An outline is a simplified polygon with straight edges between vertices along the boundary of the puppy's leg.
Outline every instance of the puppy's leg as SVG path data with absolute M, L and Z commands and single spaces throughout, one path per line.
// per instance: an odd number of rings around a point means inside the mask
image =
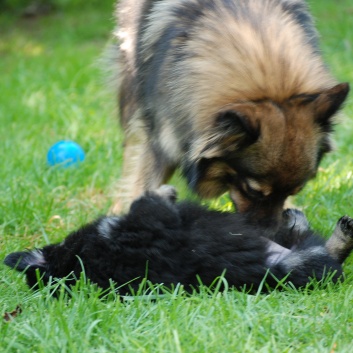
M 175 188 L 171 185 L 161 185 L 157 190 L 153 191 L 155 194 L 164 199 L 173 203 L 175 203 L 177 199 L 177 192 Z
M 311 277 L 319 280 L 325 278 L 329 272 L 333 274 L 332 280 L 335 281 L 342 275 L 342 268 L 341 264 L 349 254 L 353 248 L 353 220 L 348 217 L 342 217 L 337 224 L 336 228 L 332 236 L 327 242 L 308 228 L 308 223 L 304 216 L 301 212 L 294 210 L 287 210 L 284 215 L 285 220 L 282 227 L 281 232 L 277 237 L 283 244 L 275 243 L 269 240 L 267 251 L 267 264 L 274 275 L 278 278 L 282 278 L 288 275 L 288 279 L 297 287 L 303 286 L 310 282 Z
M 140 230 L 145 229 L 154 229 L 158 231 L 165 228 L 165 227 L 176 230 L 180 227 L 181 221 L 178 207 L 175 203 L 177 196 L 176 189 L 172 186 L 164 185 L 155 190 L 148 191 L 132 202 L 129 212 L 126 214 L 125 219 L 129 220 L 133 227 L 140 227 Z
M 306 232 L 309 230 L 309 223 L 304 214 L 300 211 L 296 209 L 287 209 L 283 211 L 282 218 L 282 224 L 273 239 L 275 242 L 287 248 L 293 248 L 299 244 L 307 234 Z
M 342 263 L 349 255 L 353 248 L 353 219 L 347 216 L 342 216 L 339 220 L 336 225 L 335 229 L 331 237 L 327 241 L 325 246 L 329 254 L 339 262 Z
M 302 287 L 309 283 L 314 278 L 318 280 L 321 280 L 327 277 L 329 273 L 331 273 L 333 282 L 337 281 L 342 275 L 342 268 L 339 262 L 330 256 L 324 246 L 312 246 L 308 248 L 300 250 L 293 250 L 282 248 L 277 244 L 276 246 L 272 244 L 268 247 L 268 256 L 266 264 L 269 268 L 272 274 L 279 280 L 286 277 L 295 287 Z
M 301 233 L 309 229 L 309 223 L 304 214 L 304 213 L 297 209 L 286 209 L 283 213 L 284 226 L 292 232 L 299 233 Z
M 309 223 L 303 213 L 296 209 L 288 209 L 283 212 L 283 222 L 281 227 L 275 237 L 276 244 L 269 243 L 269 251 L 273 251 L 273 255 L 269 256 L 269 261 L 272 261 L 272 265 L 280 265 L 281 269 L 288 273 L 291 271 L 295 270 L 300 272 L 301 270 L 306 271 L 315 266 L 315 265 L 311 263 L 317 257 L 330 257 L 325 247 L 325 241 L 310 230 Z M 275 254 L 279 254 L 276 261 Z M 286 252 L 283 248 L 287 250 Z

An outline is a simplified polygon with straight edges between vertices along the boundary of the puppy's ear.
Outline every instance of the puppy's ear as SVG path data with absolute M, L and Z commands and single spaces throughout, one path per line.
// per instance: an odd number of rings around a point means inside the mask
M 5 257 L 4 264 L 16 270 L 21 272 L 25 271 L 38 269 L 41 270 L 45 270 L 47 265 L 42 251 L 38 249 L 33 250 L 20 252 L 14 252 Z

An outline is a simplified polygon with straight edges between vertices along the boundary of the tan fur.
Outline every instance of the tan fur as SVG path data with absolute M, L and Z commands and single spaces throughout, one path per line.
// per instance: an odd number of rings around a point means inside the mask
M 263 19 L 262 22 L 256 21 L 256 29 L 247 19 L 240 21 L 231 16 L 228 11 L 220 4 L 218 13 L 210 12 L 209 16 L 205 16 L 195 37 L 187 43 L 188 49 L 195 54 L 191 59 L 179 62 L 174 69 L 176 77 L 180 75 L 180 88 L 183 92 L 172 97 L 175 106 L 183 105 L 187 109 L 193 109 L 197 118 L 195 129 L 204 129 L 212 124 L 212 114 L 231 102 L 240 101 L 251 101 L 263 99 L 270 99 L 277 102 L 281 102 L 296 94 L 311 92 L 320 92 L 325 89 L 332 87 L 336 82 L 328 71 L 320 56 L 313 52 L 312 47 L 306 45 L 306 40 L 300 25 L 292 22 L 291 18 L 285 17 L 278 4 L 272 1 L 264 0 L 260 1 L 256 0 L 238 1 L 243 7 L 248 16 L 258 19 Z M 144 41 L 149 48 L 153 45 L 153 40 L 158 39 L 165 28 L 164 24 L 176 1 L 163 1 L 156 4 L 153 12 L 150 17 L 151 23 L 145 34 Z

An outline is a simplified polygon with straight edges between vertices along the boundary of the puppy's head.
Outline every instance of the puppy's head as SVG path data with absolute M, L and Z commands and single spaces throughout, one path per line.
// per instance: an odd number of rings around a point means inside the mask
M 276 223 L 280 221 L 284 202 L 286 198 L 299 192 L 308 181 L 315 176 L 322 157 L 331 150 L 330 134 L 332 130 L 332 118 L 345 100 L 349 90 L 348 84 L 343 83 L 318 93 L 297 95 L 281 102 L 276 102 L 266 99 L 249 102 L 241 102 L 228 105 L 214 116 L 214 124 L 192 145 L 192 155 L 185 167 L 185 172 L 191 187 L 203 197 L 216 197 L 228 190 L 239 212 L 251 214 L 254 218 L 265 223 Z
M 42 249 L 34 249 L 36 250 L 31 250 L 19 252 L 15 252 L 10 254 L 5 258 L 4 263 L 8 266 L 20 272 L 22 272 L 26 275 L 27 283 L 30 287 L 35 289 L 38 288 L 38 280 L 41 279 L 45 285 L 47 284 L 51 275 L 49 268 L 49 264 L 45 258 Z
M 82 269 L 81 261 L 83 246 L 85 241 L 85 237 L 95 230 L 95 226 L 90 224 L 82 227 L 78 231 L 71 233 L 62 243 L 48 245 L 40 249 L 26 250 L 9 254 L 4 261 L 5 265 L 25 274 L 28 286 L 34 289 L 38 289 L 39 280 L 46 286 L 51 278 L 55 278 L 60 279 L 68 276 L 72 274 L 78 278 Z M 64 281 L 68 284 L 76 281 L 68 279 Z

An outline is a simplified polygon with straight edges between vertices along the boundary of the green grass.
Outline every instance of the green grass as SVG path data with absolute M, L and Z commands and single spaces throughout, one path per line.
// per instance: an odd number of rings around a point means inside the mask
M 10 252 L 61 240 L 69 231 L 107 211 L 112 201 L 110 197 L 114 183 L 120 175 L 122 138 L 116 118 L 114 93 L 105 90 L 103 78 L 97 62 L 109 38 L 113 25 L 112 13 L 113 0 L 70 1 L 58 0 L 57 10 L 48 16 L 24 20 L 10 13 L 0 13 L 0 181 L 0 259 Z M 290 290 L 263 295 L 250 295 L 235 291 L 211 294 L 204 288 L 201 293 L 188 296 L 180 292 L 170 293 L 154 301 L 138 299 L 123 303 L 113 295 L 104 300 L 99 299 L 99 292 L 92 286 L 81 282 L 80 290 L 74 289 L 71 298 L 52 299 L 49 289 L 34 293 L 28 290 L 22 276 L 0 264 L 0 315 L 13 310 L 19 303 L 24 311 L 10 322 L 0 321 L 0 352 L 239 352 L 351 352 L 353 337 L 353 266 L 351 258 L 345 265 L 346 282 L 310 292 Z M 328 235 L 339 217 L 344 214 L 353 215 L 353 105 L 350 97 L 335 133 L 337 150 L 325 159 L 320 172 L 293 201 L 304 209 L 314 228 Z M 353 82 L 353 7 L 350 0 L 312 2 L 312 7 L 322 39 L 324 56 L 339 80 Z M 77 168 L 63 169 L 47 168 L 46 151 L 55 141 L 71 138 L 81 144 L 86 152 L 86 161 Z M 222 198 L 213 204 L 220 205 L 226 201 Z

